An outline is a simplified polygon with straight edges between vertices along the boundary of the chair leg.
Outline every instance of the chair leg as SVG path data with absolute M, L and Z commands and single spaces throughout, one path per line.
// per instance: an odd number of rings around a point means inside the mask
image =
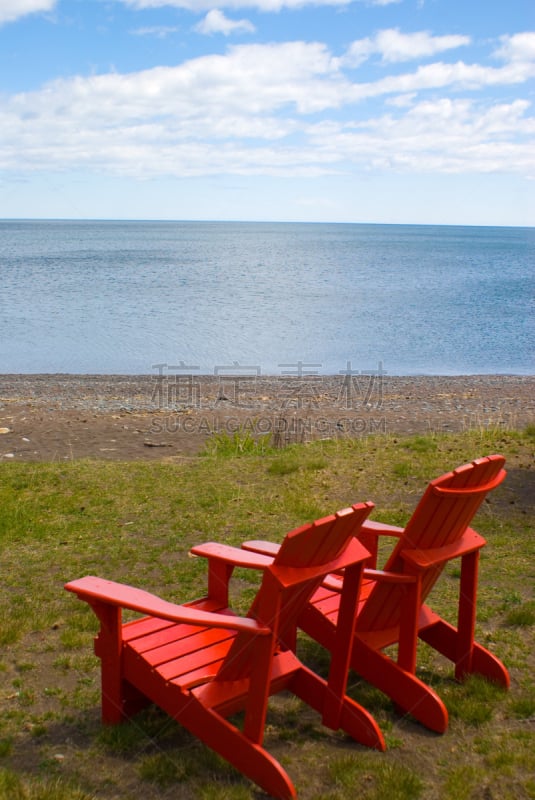
M 445 705 L 435 692 L 404 667 L 364 643 L 357 635 L 354 642 L 351 660 L 351 668 L 368 682 L 375 686 L 392 699 L 395 705 L 404 713 L 408 713 L 415 717 L 421 724 L 438 733 L 442 733 L 447 729 L 448 715 Z M 335 626 L 310 604 L 300 618 L 299 623 L 303 630 L 328 650 L 332 652 L 334 645 Z M 415 650 L 411 637 L 407 636 L 411 641 L 410 647 L 406 648 L 407 656 L 406 662 L 412 664 Z M 411 630 L 416 630 L 413 624 Z
M 283 767 L 261 746 L 252 742 L 240 731 L 215 711 L 201 704 L 192 694 L 180 698 L 180 708 L 173 711 L 170 703 L 165 710 L 193 735 L 219 754 L 240 772 L 254 782 L 272 797 L 282 800 L 294 800 L 297 794 L 292 782 Z
M 479 558 L 479 550 L 462 556 L 457 631 L 457 651 L 455 657 L 455 676 L 460 681 L 465 674 L 472 672 L 472 662 L 474 643 L 476 616 L 476 606 Z
M 455 675 L 458 680 L 462 680 L 466 675 L 476 673 L 506 688 L 510 686 L 510 679 L 508 671 L 501 661 L 489 651 L 479 644 L 474 642 L 471 649 L 470 667 L 466 670 L 466 664 L 457 662 L 459 647 L 457 630 L 444 620 L 438 620 L 428 627 L 420 630 L 419 637 L 428 644 L 451 661 L 456 665 Z
M 112 725 L 120 723 L 131 717 L 140 711 L 151 702 L 144 694 L 125 678 L 123 657 L 121 609 L 112 605 L 93 603 L 93 608 L 100 621 L 101 625 L 99 633 L 95 639 L 94 647 L 95 653 L 101 660 L 101 717 L 104 724 Z
M 100 622 L 100 631 L 95 639 L 94 646 L 95 654 L 101 659 L 101 713 L 103 724 L 117 724 L 127 719 L 125 691 L 125 683 L 122 670 L 121 609 L 112 605 L 95 602 L 91 605 Z
M 386 747 L 382 733 L 373 716 L 356 702 L 345 696 L 341 704 L 338 717 L 338 727 L 343 730 L 356 741 L 368 747 L 383 751 Z M 288 687 L 295 694 L 307 704 L 323 716 L 325 709 L 329 702 L 330 689 L 327 683 L 308 668 L 302 666 L 294 675 Z M 336 696 L 332 696 L 332 701 L 338 704 L 340 699 Z
M 495 683 L 506 689 L 510 688 L 510 679 L 509 672 L 501 661 L 495 656 L 476 642 L 474 645 L 472 659 L 472 672 L 482 675 L 490 681 Z
M 448 728 L 448 713 L 446 707 L 440 698 L 431 688 L 421 681 L 413 674 L 404 670 L 394 661 L 382 653 L 371 648 L 359 639 L 355 639 L 351 667 L 367 681 L 390 697 L 394 704 L 405 713 L 409 714 L 429 729 L 441 734 Z

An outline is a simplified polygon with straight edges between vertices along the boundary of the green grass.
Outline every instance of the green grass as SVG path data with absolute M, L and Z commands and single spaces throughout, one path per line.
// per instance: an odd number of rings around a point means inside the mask
M 0 800 L 94 800 L 94 796 L 60 778 L 23 778 L 12 771 L 0 768 Z
M 390 762 L 367 754 L 363 757 L 351 755 L 333 759 L 329 766 L 329 773 L 335 788 L 335 793 L 325 796 L 333 798 L 359 797 L 363 800 L 380 800 L 387 798 L 394 800 L 417 800 L 422 797 L 425 786 L 423 778 L 415 769 L 408 767 L 396 760 Z
M 128 582 L 178 602 L 192 599 L 205 591 L 206 563 L 186 555 L 193 544 L 211 540 L 238 544 L 249 537 L 279 540 L 292 528 L 360 500 L 374 500 L 373 518 L 402 526 L 429 480 L 445 471 L 481 455 L 499 451 L 507 457 L 511 478 L 484 503 L 473 526 L 489 541 L 481 556 L 477 638 L 504 660 L 511 672 L 512 688 L 506 693 L 474 677 L 461 686 L 453 681 L 451 666 L 424 645 L 419 650 L 420 675 L 443 697 L 450 711 L 450 726 L 444 737 L 433 736 L 408 719 L 399 719 L 387 697 L 350 675 L 349 692 L 375 715 L 390 746 L 386 754 L 372 753 L 323 727 L 320 718 L 293 698 L 275 698 L 269 715 L 265 746 L 285 765 L 303 800 L 338 800 L 352 795 L 364 798 L 470 798 L 484 795 L 486 786 L 498 798 L 533 798 L 535 689 L 533 677 L 535 644 L 535 550 L 532 467 L 535 425 L 525 431 L 485 430 L 455 434 L 392 438 L 381 435 L 297 445 L 281 450 L 238 431 L 233 437 L 214 437 L 205 453 L 187 464 L 78 461 L 66 463 L 0 463 L 0 800 L 79 800 L 177 797 L 187 800 L 251 800 L 261 797 L 255 788 L 167 717 L 151 708 L 119 728 L 102 728 L 99 719 L 99 673 L 91 642 L 97 625 L 91 610 L 62 589 L 65 582 L 88 573 Z M 459 567 L 452 563 L 433 592 L 432 606 L 454 622 L 459 585 Z M 232 584 L 236 609 L 246 611 L 260 577 L 238 569 Z M 324 673 L 328 665 L 324 651 L 304 639 L 300 648 L 307 663 Z
M 480 727 L 485 723 L 490 722 L 499 706 L 498 700 L 502 699 L 503 690 L 479 676 L 473 675 L 466 680 L 463 685 L 452 684 L 440 693 L 448 708 L 450 716 L 459 720 L 468 726 Z
M 535 601 L 530 601 L 525 603 L 521 603 L 518 607 L 509 611 L 506 617 L 506 624 L 509 626 L 530 627 L 535 624 Z
M 218 458 L 230 458 L 242 455 L 257 454 L 264 454 L 272 452 L 271 437 L 266 436 L 254 437 L 250 431 L 241 431 L 239 430 L 231 434 L 224 432 L 214 434 L 208 441 L 204 449 L 204 454 Z

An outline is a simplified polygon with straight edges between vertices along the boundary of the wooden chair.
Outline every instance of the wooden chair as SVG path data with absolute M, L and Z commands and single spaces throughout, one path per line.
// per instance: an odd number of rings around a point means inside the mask
M 505 687 L 509 687 L 509 675 L 504 665 L 486 649 L 474 640 L 476 612 L 479 551 L 487 542 L 468 526 L 487 493 L 499 485 L 506 475 L 503 456 L 494 455 L 474 461 L 440 477 L 430 483 L 404 529 L 370 521 L 365 522 L 357 536 L 372 554 L 365 570 L 356 618 L 351 667 L 366 680 L 387 694 L 401 711 L 410 714 L 431 730 L 443 733 L 448 723 L 447 710 L 439 695 L 415 676 L 418 636 L 455 664 L 455 675 L 458 680 L 471 673 L 478 673 Z M 328 649 L 333 649 L 340 604 L 341 577 L 331 574 L 315 593 L 299 619 L 298 626 Z M 461 558 L 461 574 L 456 628 L 424 603 L 448 561 Z M 397 537 L 398 541 L 382 570 L 376 569 L 378 537 L 385 535 Z M 278 545 L 252 540 L 243 544 L 246 550 L 275 555 Z M 397 661 L 382 651 L 391 644 L 397 644 Z
M 366 502 L 288 533 L 274 559 L 228 546 L 211 543 L 192 548 L 192 554 L 208 558 L 208 593 L 204 598 L 178 606 L 142 590 L 90 576 L 66 584 L 65 588 L 90 604 L 100 622 L 100 631 L 95 641 L 95 651 L 101 660 L 102 716 L 104 723 L 117 723 L 139 710 L 148 700 L 157 704 L 177 721 L 275 798 L 294 798 L 297 794 L 285 770 L 262 746 L 269 695 L 288 689 L 321 714 L 324 724 L 335 730 L 341 728 L 357 741 L 384 751 L 384 739 L 374 719 L 345 693 L 353 635 L 353 623 L 364 561 L 370 554 L 353 536 L 374 506 Z M 340 588 L 338 623 L 331 640 L 333 657 L 327 682 L 303 665 L 294 652 L 297 619 L 328 573 L 344 569 L 345 578 Z M 229 579 L 235 566 L 263 570 L 260 588 L 246 617 L 235 616 L 228 606 Z M 121 619 L 122 607 L 147 615 L 123 625 Z M 244 710 L 243 729 L 231 723 L 227 717 Z

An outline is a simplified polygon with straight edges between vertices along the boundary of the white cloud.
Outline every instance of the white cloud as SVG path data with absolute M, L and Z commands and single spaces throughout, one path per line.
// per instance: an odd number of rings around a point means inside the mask
M 247 20 L 232 20 L 228 18 L 218 9 L 212 9 L 206 16 L 195 28 L 199 33 L 210 35 L 216 33 L 221 33 L 227 36 L 233 33 L 253 33 L 255 30 L 255 26 Z
M 43 12 L 50 11 L 56 6 L 56 0 L 0 0 L 0 24 L 14 21 L 19 18 L 35 12 Z
M 425 31 L 405 34 L 396 29 L 388 29 L 378 33 L 376 38 L 378 49 L 384 62 L 399 62 L 421 58 L 426 58 L 447 50 L 458 48 L 470 44 L 470 37 L 461 35 L 452 35 L 434 36 Z
M 459 35 L 434 36 L 425 31 L 405 34 L 396 29 L 387 29 L 378 32 L 374 37 L 353 41 L 343 59 L 346 64 L 357 67 L 374 54 L 380 54 L 384 63 L 401 62 L 430 57 L 438 53 L 468 45 L 471 37 Z
M 413 92 L 406 94 L 402 94 L 387 98 L 386 100 L 387 104 L 393 106 L 401 108 L 412 106 L 417 96 L 417 92 Z
M 518 61 L 523 62 L 535 60 L 535 32 L 526 32 L 509 36 L 504 36 L 499 40 L 502 42 L 501 47 L 495 51 L 495 56 L 510 61 Z
M 230 174 L 309 175 L 365 168 L 446 172 L 511 171 L 535 176 L 535 122 L 525 98 L 496 102 L 484 92 L 474 97 L 473 91 L 491 86 L 520 85 L 535 74 L 535 64 L 513 59 L 499 67 L 440 62 L 421 66 L 413 72 L 389 75 L 377 81 L 365 83 L 351 81 L 329 49 L 321 43 L 290 42 L 279 44 L 231 47 L 226 54 L 194 58 L 175 67 L 160 67 L 129 74 L 114 73 L 54 81 L 37 91 L 14 95 L 0 105 L 0 168 L 15 175 L 37 171 L 82 169 L 136 177 Z M 384 97 L 387 111 L 366 119 L 366 106 L 358 106 L 360 99 Z M 471 93 L 468 97 L 446 96 L 453 88 L 457 94 L 468 88 Z M 323 122 L 315 123 L 315 113 L 322 112 Z
M 131 31 L 132 34 L 138 36 L 152 36 L 158 38 L 165 38 L 170 35 L 179 31 L 180 28 L 173 26 L 150 26 L 146 27 L 138 28 Z
M 300 9 L 309 6 L 344 6 L 349 5 L 355 0 L 119 0 L 128 6 L 138 9 L 155 8 L 168 6 L 201 13 L 216 9 L 236 9 L 253 8 L 263 12 L 277 12 L 283 9 Z M 398 2 L 398 0 L 371 0 L 372 5 L 383 5 L 392 2 Z
M 523 83 L 535 76 L 535 64 L 523 63 L 509 63 L 500 68 L 488 67 L 476 64 L 468 64 L 461 61 L 454 63 L 447 63 L 439 62 L 418 67 L 415 72 L 386 77 L 374 83 L 362 84 L 356 84 L 356 94 L 361 97 L 372 97 L 384 94 L 403 93 L 433 89 L 443 89 L 449 87 L 456 87 L 474 90 L 486 87 L 511 85 Z
M 326 159 L 329 155 L 370 169 L 445 173 L 468 172 L 496 172 L 509 171 L 535 176 L 535 156 L 533 148 L 535 121 L 525 115 L 530 105 L 524 100 L 489 107 L 466 100 L 442 99 L 415 104 L 403 117 L 386 115 L 357 124 L 318 126 L 309 133 Z
M 284 9 L 297 10 L 312 6 L 319 6 L 340 7 L 347 6 L 355 2 L 365 3 L 372 6 L 384 6 L 400 3 L 404 0 L 118 0 L 126 5 L 135 9 L 141 9 L 167 7 L 173 7 L 198 13 L 224 9 L 230 10 L 247 9 L 255 9 L 262 12 L 278 12 Z

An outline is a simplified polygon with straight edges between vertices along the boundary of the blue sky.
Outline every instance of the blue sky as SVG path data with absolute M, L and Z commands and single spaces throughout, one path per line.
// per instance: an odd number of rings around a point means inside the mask
M 535 225 L 535 4 L 527 0 L 203 0 L 0 0 L 0 217 L 155 219 L 262 220 L 510 225 Z

